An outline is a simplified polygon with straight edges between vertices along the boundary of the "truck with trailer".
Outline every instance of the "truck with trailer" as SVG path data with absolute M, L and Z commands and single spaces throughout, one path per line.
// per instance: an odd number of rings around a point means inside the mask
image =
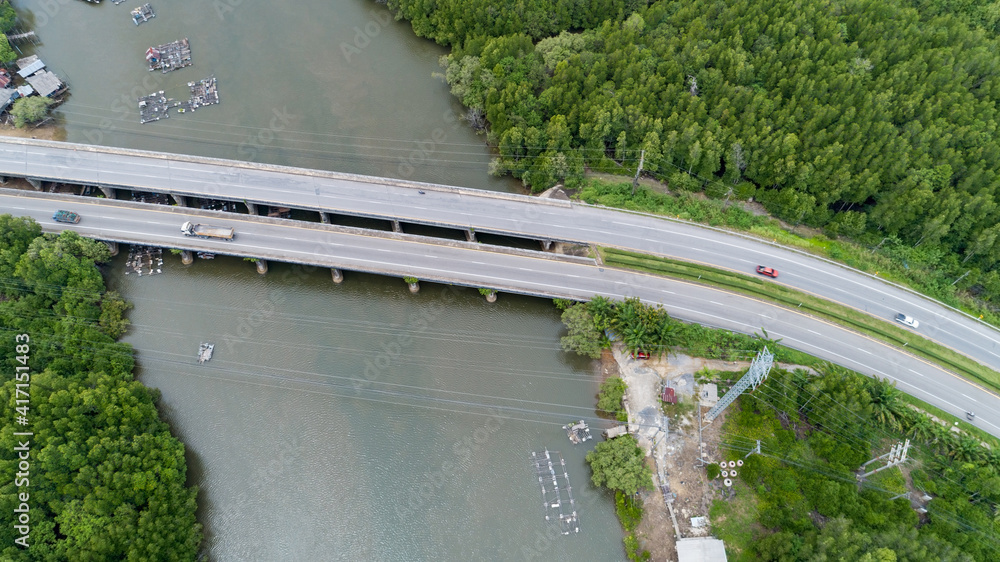
M 217 239 L 230 241 L 235 238 L 235 233 L 233 228 L 229 227 L 220 227 L 198 224 L 188 221 L 182 225 L 181 230 L 186 236 L 198 237 L 208 239 Z

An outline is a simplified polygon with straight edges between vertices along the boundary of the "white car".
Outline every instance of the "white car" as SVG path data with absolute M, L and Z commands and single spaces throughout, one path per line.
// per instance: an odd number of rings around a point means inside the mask
M 915 329 L 919 327 L 919 321 L 907 315 L 901 313 L 896 315 L 895 320 L 900 323 L 906 325 Z

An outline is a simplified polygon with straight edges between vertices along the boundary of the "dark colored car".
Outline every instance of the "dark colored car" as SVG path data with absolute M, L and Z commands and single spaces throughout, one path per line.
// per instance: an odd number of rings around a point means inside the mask
M 68 223 L 76 224 L 80 222 L 80 217 L 77 213 L 69 211 L 63 210 L 58 210 L 53 216 L 53 220 L 57 222 Z
M 778 277 L 778 271 L 770 267 L 767 267 L 760 265 L 756 269 L 757 273 L 763 275 L 768 276 L 774 278 Z

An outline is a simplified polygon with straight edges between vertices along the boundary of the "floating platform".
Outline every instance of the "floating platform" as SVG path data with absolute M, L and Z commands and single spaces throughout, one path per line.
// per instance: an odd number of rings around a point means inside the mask
M 198 359 L 199 364 L 202 364 L 210 360 L 211 360 L 214 350 L 214 344 L 210 343 L 202 343 L 199 348 Z
M 139 98 L 138 102 L 140 114 L 140 123 L 144 124 L 162 119 L 169 118 L 169 109 L 179 106 L 182 102 L 178 102 L 172 98 L 165 97 L 164 91 L 161 91 Z
M 572 422 L 569 424 L 563 426 L 563 429 L 567 431 L 567 435 L 570 441 L 575 445 L 592 439 L 592 435 L 588 426 L 582 419 L 578 422 Z
M 132 245 L 129 250 L 129 254 L 126 261 L 125 268 L 125 274 L 128 275 L 134 273 L 140 277 L 144 275 L 154 275 L 162 273 L 162 269 L 163 261 L 161 248 L 146 246 L 138 246 Z
M 178 113 L 192 112 L 201 107 L 220 103 L 216 79 L 214 76 L 195 82 L 189 82 L 190 98 L 186 101 L 180 101 L 166 97 L 163 90 L 138 99 L 140 115 L 140 123 L 144 124 L 162 119 L 169 118 L 171 109 L 177 108 Z
M 188 111 L 194 112 L 197 108 L 204 106 L 218 104 L 220 100 L 217 87 L 217 82 L 215 76 L 211 76 L 207 78 L 196 82 L 189 82 L 188 86 L 190 90 L 190 99 L 186 102 L 181 103 L 177 112 L 184 113 Z
M 131 11 L 132 18 L 136 26 L 148 21 L 151 19 L 156 17 L 156 15 L 152 8 L 150 3 L 147 3 L 142 6 Z
M 192 65 L 191 51 L 188 38 L 174 42 L 147 49 L 146 56 L 150 71 L 160 70 L 163 73 L 165 73 Z
M 565 461 L 559 452 L 546 450 L 542 453 L 532 452 L 532 460 L 541 489 L 546 522 L 558 524 L 560 533 L 564 535 L 579 533 L 579 518 L 574 500 Z

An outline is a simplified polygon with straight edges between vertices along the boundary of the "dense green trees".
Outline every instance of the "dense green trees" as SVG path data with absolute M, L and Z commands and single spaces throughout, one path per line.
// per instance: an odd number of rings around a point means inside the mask
M 627 421 L 627 419 L 622 419 L 624 412 L 623 403 L 623 399 L 626 390 L 626 386 L 623 380 L 618 377 L 610 377 L 601 384 L 598 396 L 597 409 L 599 413 L 613 417 L 622 421 Z
M 594 450 L 587 454 L 586 459 L 592 469 L 592 481 L 595 486 L 603 486 L 611 490 L 628 495 L 633 495 L 641 488 L 652 488 L 652 471 L 644 462 L 645 454 L 633 436 L 626 435 L 598 443 Z
M 500 152 L 492 171 L 512 174 L 536 190 L 580 179 L 585 164 L 598 169 L 634 170 L 644 149 L 644 171 L 667 180 L 673 189 L 703 191 L 716 198 L 754 198 L 788 222 L 827 228 L 834 235 L 896 237 L 907 245 L 943 249 L 948 256 L 984 272 L 1000 262 L 1000 192 L 1000 139 L 997 135 L 1000 55 L 995 30 L 1000 20 L 1000 3 L 923 0 L 852 0 L 836 3 L 794 0 L 713 2 L 709 0 L 608 3 L 549 0 L 490 2 L 489 6 L 457 1 L 394 0 L 390 3 L 420 34 L 455 47 L 445 61 L 447 78 L 456 96 L 490 123 L 489 139 Z
M 723 427 L 725 447 L 736 449 L 740 458 L 756 439 L 761 439 L 762 455 L 751 454 L 738 474 L 748 487 L 738 493 L 753 494 L 760 526 L 754 532 L 752 542 L 742 545 L 747 560 L 892 560 L 907 561 L 940 560 L 995 560 L 1000 543 L 996 538 L 1000 523 L 994 516 L 1000 506 L 1000 458 L 974 438 L 955 433 L 905 404 L 897 390 L 884 381 L 866 378 L 830 365 L 823 365 L 818 376 L 773 369 L 766 383 L 750 394 L 742 396 Z M 862 463 L 878 455 L 904 434 L 914 437 L 908 478 L 896 468 L 879 474 L 858 490 L 855 473 Z M 932 495 L 927 514 L 920 517 L 905 499 L 890 499 L 907 489 Z M 726 509 L 719 502 L 712 510 Z M 728 536 L 724 525 L 721 534 Z
M 193 560 L 202 535 L 195 518 L 196 489 L 187 487 L 184 446 L 170 434 L 169 427 L 160 420 L 155 405 L 156 395 L 134 379 L 132 348 L 114 341 L 127 327 L 127 304 L 116 294 L 106 292 L 97 264 L 109 260 L 107 246 L 69 232 L 44 236 L 35 222 L 0 214 L 0 341 L 4 342 L 0 360 L 9 374 L 15 372 L 14 334 L 30 335 L 28 426 L 14 425 L 16 389 L 13 375 L 5 378 L 0 389 L 0 402 L 7 406 L 0 435 L 0 508 L 10 515 L 19 503 L 18 493 L 30 494 L 30 548 L 25 550 L 13 543 L 18 534 L 9 524 L 0 528 L 0 557 L 6 560 Z M 14 431 L 30 431 L 30 486 L 15 487 L 13 475 L 19 470 Z
M 14 117 L 15 126 L 20 128 L 32 123 L 38 122 L 42 120 L 47 116 L 49 108 L 54 102 L 52 99 L 40 96 L 30 96 L 25 98 L 21 98 L 15 101 L 9 113 Z M 2 49 L 2 45 L 0 45 L 0 57 L 3 56 Z

